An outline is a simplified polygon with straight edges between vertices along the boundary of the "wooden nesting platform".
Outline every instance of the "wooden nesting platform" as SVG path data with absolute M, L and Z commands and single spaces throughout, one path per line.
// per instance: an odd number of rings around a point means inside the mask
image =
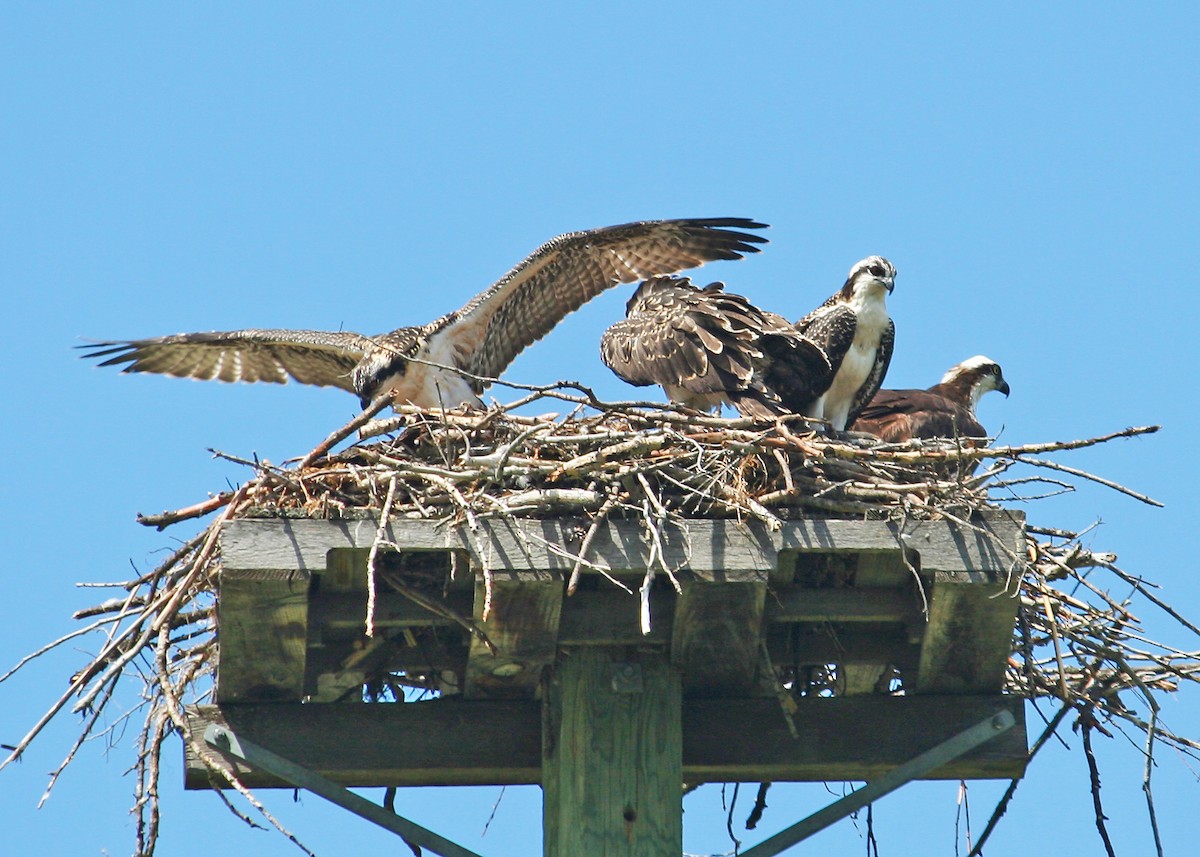
M 579 590 L 568 598 L 564 587 L 590 523 L 565 519 L 482 519 L 476 528 L 429 520 L 395 519 L 385 532 L 394 549 L 379 554 L 374 638 L 365 636 L 368 552 L 376 538 L 376 519 L 242 518 L 223 527 L 218 606 L 220 655 L 215 703 L 188 712 L 195 736 L 214 721 L 347 786 L 536 783 L 548 778 L 543 705 L 564 662 L 600 658 L 594 672 L 612 694 L 654 694 L 661 682 L 674 683 L 684 781 L 859 780 L 891 768 L 995 711 L 1011 711 L 1018 726 L 931 774 L 931 778 L 1018 777 L 1024 771 L 1026 747 L 1022 700 L 1000 694 L 1010 651 L 1025 544 L 1022 514 L 988 510 L 959 525 L 944 520 L 896 522 L 821 518 L 787 521 L 775 532 L 756 520 L 688 519 L 664 524 L 658 546 L 639 520 L 607 521 L 592 538 Z M 793 738 L 776 692 L 778 669 L 838 664 L 838 697 L 800 699 L 792 718 L 800 738 Z M 354 704 L 375 676 L 398 672 L 436 677 L 444 695 L 437 700 L 405 704 Z M 678 595 L 661 569 L 650 595 L 651 631 L 641 633 L 637 592 L 648 564 L 661 557 L 682 585 Z M 431 610 L 387 584 L 386 577 L 476 623 L 495 647 L 495 653 L 450 616 Z M 871 693 L 886 667 L 900 672 L 906 696 Z M 212 787 L 200 762 L 188 758 L 187 787 Z M 242 771 L 249 787 L 285 785 L 263 774 Z M 596 567 L 627 584 L 633 595 L 606 580 Z M 484 567 L 492 579 L 487 616 Z

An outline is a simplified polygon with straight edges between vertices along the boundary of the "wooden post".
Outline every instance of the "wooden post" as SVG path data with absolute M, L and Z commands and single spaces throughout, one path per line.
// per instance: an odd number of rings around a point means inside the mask
M 767 586 L 765 582 L 716 583 L 688 580 L 684 584 L 675 609 L 672 639 L 672 661 L 682 674 L 688 695 L 726 696 L 746 691 L 754 685 L 760 654 L 761 627 Z
M 682 697 L 680 676 L 664 654 L 623 654 L 624 649 L 590 648 L 569 649 L 549 682 L 543 705 L 543 723 L 544 857 L 677 857 L 682 851 Z
M 300 701 L 304 690 L 310 576 L 307 572 L 286 568 L 264 568 L 258 569 L 223 569 L 220 576 L 220 596 L 217 607 L 220 642 L 218 678 L 214 700 L 219 704 L 252 701 Z
M 917 673 L 916 690 L 922 693 L 971 693 L 1002 688 L 1017 613 L 1020 575 L 1016 570 L 1025 550 L 1024 532 L 1000 516 L 978 520 L 977 531 L 954 531 L 949 542 L 956 550 L 920 550 L 921 569 L 935 579 Z M 979 558 L 973 563 L 960 562 L 960 556 L 972 554 Z M 922 549 L 919 539 L 912 546 Z
M 487 636 L 490 647 L 477 636 L 471 636 L 464 691 L 468 697 L 499 698 L 519 698 L 531 696 L 538 685 L 543 667 L 551 663 L 555 658 L 564 587 L 561 576 L 553 571 L 494 569 L 489 618 L 484 619 L 487 586 L 481 576 L 475 583 L 474 617 L 477 625 Z

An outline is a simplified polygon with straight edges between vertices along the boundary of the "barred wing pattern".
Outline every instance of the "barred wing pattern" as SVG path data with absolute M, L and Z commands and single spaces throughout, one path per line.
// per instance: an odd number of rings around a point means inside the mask
M 766 228 L 764 224 L 740 217 L 637 222 L 588 231 L 564 234 L 546 243 L 487 290 L 474 298 L 462 309 L 445 317 L 445 324 L 464 322 L 482 329 L 482 338 L 466 369 L 484 377 L 497 377 L 523 349 L 547 334 L 564 317 L 610 287 L 699 266 L 709 261 L 737 259 L 760 250 L 755 244 L 767 243 L 765 238 L 738 230 Z
M 374 337 L 348 332 L 261 330 L 181 334 L 150 339 L 101 342 L 82 346 L 92 358 L 105 358 L 100 365 L 122 365 L 125 372 L 150 372 L 208 380 L 284 382 L 290 377 L 302 383 L 338 387 L 358 395 L 364 405 L 380 393 L 393 389 L 397 399 L 428 407 L 476 404 L 485 384 L 460 373 L 497 378 L 523 349 L 548 333 L 563 317 L 609 287 L 722 259 L 737 259 L 757 250 L 765 238 L 739 230 L 765 228 L 765 224 L 741 217 L 638 222 L 561 235 L 549 241 L 463 307 L 423 326 L 405 327 Z
M 629 303 L 627 318 L 612 325 L 601 339 L 601 359 L 621 378 L 637 386 L 660 384 L 674 401 L 704 409 L 729 402 L 745 415 L 768 416 L 801 411 L 827 386 L 831 367 L 823 352 L 780 316 L 760 310 L 742 296 L 724 292 L 721 282 L 697 289 L 687 277 L 655 277 L 643 283 Z
M 146 372 L 203 380 L 284 383 L 290 378 L 305 384 L 336 387 L 356 393 L 351 375 L 355 366 L 374 345 L 371 339 L 356 333 L 297 330 L 246 329 L 241 331 L 188 333 L 140 340 L 100 342 L 79 346 L 89 350 L 87 357 L 104 358 L 100 366 L 121 365 L 124 372 Z

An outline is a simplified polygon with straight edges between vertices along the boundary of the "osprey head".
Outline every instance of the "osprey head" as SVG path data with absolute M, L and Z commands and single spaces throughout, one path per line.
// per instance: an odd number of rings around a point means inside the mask
M 352 371 L 352 382 L 359 395 L 361 405 L 364 409 L 370 405 L 374 398 L 385 391 L 384 382 L 395 383 L 399 377 L 404 375 L 408 367 L 407 361 L 401 359 L 386 349 L 377 349 L 364 357 Z
M 851 268 L 843 289 L 844 296 L 848 299 L 856 294 L 864 295 L 874 290 L 883 289 L 890 293 L 894 290 L 895 268 L 888 260 L 880 256 L 870 256 L 858 262 Z
M 984 355 L 976 355 L 951 368 L 942 379 L 943 385 L 963 381 L 968 382 L 972 406 L 976 403 L 983 394 L 994 389 L 1009 397 L 1010 387 L 1004 378 L 999 364 Z

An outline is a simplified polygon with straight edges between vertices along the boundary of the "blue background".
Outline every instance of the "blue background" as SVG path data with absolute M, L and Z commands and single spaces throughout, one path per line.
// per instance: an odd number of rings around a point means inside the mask
M 751 216 L 773 225 L 761 256 L 703 269 L 769 309 L 797 318 L 834 291 L 855 259 L 880 252 L 900 269 L 890 308 L 899 333 L 888 386 L 926 386 L 963 358 L 982 352 L 1001 362 L 1014 394 L 984 399 L 980 417 L 1008 443 L 1066 440 L 1154 422 L 1160 434 L 1059 456 L 1167 502 L 1162 511 L 1096 486 L 1026 508 L 1035 523 L 1078 530 L 1101 521 L 1086 542 L 1164 586 L 1162 595 L 1191 618 L 1200 613 L 1195 568 L 1195 373 L 1199 12 L 1190 4 L 1008 4 L 846 4 L 837 10 L 783 3 L 429 4 L 210 4 L 192 6 L 8 3 L 0 9 L 0 276 L 4 284 L 4 572 L 0 580 L 0 668 L 71 628 L 70 611 L 99 600 L 76 581 L 120 580 L 157 564 L 190 527 L 159 534 L 134 524 L 134 514 L 186 506 L 248 475 L 205 450 L 282 460 L 302 454 L 357 412 L 352 396 L 317 388 L 202 384 L 94 369 L 70 349 L 83 340 L 259 326 L 385 331 L 454 309 L 555 233 L 634 220 L 690 216 Z M 122 854 L 133 847 L 131 735 L 91 741 L 41 811 L 35 802 L 77 730 L 67 714 L 0 778 L 0 828 L 6 854 Z M 1100 852 L 1079 738 L 1064 729 L 1068 749 L 1049 745 L 1022 784 L 989 853 Z M 540 792 L 508 788 L 486 837 L 479 837 L 500 789 L 402 792 L 398 811 L 486 855 L 540 854 Z M 208 794 L 182 791 L 178 744 L 168 745 L 162 855 L 299 854 L 283 837 L 246 828 Z M 610 399 L 633 394 L 598 362 L 599 331 L 622 313 L 628 287 L 598 298 L 516 362 L 506 377 L 530 383 L 579 378 Z M 913 784 L 876 806 L 876 834 L 886 855 L 955 854 L 956 783 Z M 1141 788 L 1140 736 L 1098 739 L 1106 805 L 1119 854 L 1153 853 Z M 263 792 L 269 807 L 319 855 L 402 848 L 388 835 L 313 798 Z M 88 657 L 93 641 L 50 654 L 0 687 L 0 741 L 14 744 Z M 1197 764 L 1162 747 L 1154 784 L 1167 854 L 1193 851 Z M 685 849 L 697 855 L 730 852 L 717 785 L 686 799 Z M 749 844 L 832 800 L 822 785 L 776 786 L 763 828 L 742 838 Z M 1200 736 L 1200 704 L 1195 686 L 1162 703 L 1167 726 Z M 812 841 L 829 854 L 864 850 L 865 824 L 846 821 Z M 970 783 L 971 824 L 977 835 L 1005 783 Z M 1146 630 L 1190 651 L 1199 641 L 1143 605 Z

